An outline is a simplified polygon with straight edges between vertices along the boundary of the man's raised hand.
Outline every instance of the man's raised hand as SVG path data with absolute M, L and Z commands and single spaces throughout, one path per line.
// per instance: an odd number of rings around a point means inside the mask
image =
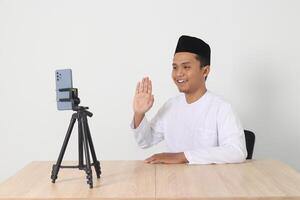
M 142 81 L 138 82 L 137 87 L 136 85 L 136 90 L 133 103 L 134 117 L 134 128 L 138 127 L 141 122 L 143 119 L 145 114 L 152 106 L 154 101 L 154 97 L 152 94 L 152 85 L 151 81 L 148 77 L 144 77 Z
M 146 77 L 141 80 L 143 81 L 138 82 L 137 87 L 136 85 L 136 90 L 133 103 L 133 109 L 135 114 L 140 115 L 144 115 L 152 106 L 154 101 L 154 97 L 152 94 L 152 85 L 151 80 L 147 77 Z

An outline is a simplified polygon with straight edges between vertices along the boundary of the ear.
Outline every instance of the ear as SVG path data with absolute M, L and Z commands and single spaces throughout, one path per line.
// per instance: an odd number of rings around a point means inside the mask
M 210 65 L 207 65 L 203 67 L 203 74 L 205 77 L 205 79 L 208 75 L 210 71 Z

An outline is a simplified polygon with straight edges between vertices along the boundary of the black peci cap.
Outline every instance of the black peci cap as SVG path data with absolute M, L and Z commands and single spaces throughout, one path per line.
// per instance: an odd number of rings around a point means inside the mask
M 211 50 L 209 45 L 202 40 L 198 38 L 184 35 L 182 35 L 179 39 L 177 45 L 175 52 L 175 53 L 182 52 L 188 52 L 196 54 L 200 56 L 200 58 L 201 58 L 206 61 L 205 63 L 209 65 L 210 65 L 210 58 Z

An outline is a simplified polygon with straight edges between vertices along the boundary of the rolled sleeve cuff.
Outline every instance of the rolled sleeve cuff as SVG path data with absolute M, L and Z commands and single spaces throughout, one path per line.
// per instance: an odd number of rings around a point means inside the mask
M 192 164 L 190 165 L 197 164 L 209 164 L 211 163 L 206 160 L 203 160 L 202 158 L 202 160 L 198 158 L 194 158 L 196 157 L 194 156 L 192 151 L 185 151 L 184 154 L 186 158 L 188 161 L 187 165 L 188 164 Z
M 142 120 L 138 127 L 134 128 L 134 119 L 132 119 L 132 121 L 130 125 L 130 127 L 134 133 L 142 132 L 140 131 L 143 130 L 146 126 L 147 122 L 146 115 Z

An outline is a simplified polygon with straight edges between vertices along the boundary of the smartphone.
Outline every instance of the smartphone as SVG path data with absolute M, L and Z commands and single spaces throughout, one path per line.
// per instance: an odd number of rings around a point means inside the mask
M 71 97 L 71 89 L 73 88 L 72 75 L 72 70 L 70 69 L 60 69 L 55 71 L 56 89 L 56 93 L 57 109 L 60 110 L 72 110 L 74 102 Z

